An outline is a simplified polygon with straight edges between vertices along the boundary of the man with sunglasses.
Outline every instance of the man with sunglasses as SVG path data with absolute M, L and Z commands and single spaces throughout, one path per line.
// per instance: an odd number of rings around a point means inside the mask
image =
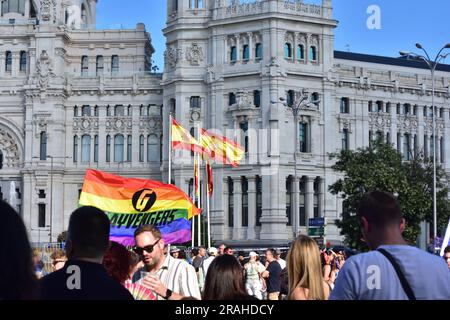
M 158 300 L 179 300 L 185 297 L 192 297 L 197 299 L 201 299 L 196 273 L 194 268 L 185 261 L 171 257 L 170 254 L 165 255 L 164 252 L 165 243 L 159 230 L 154 225 L 145 225 L 138 228 L 134 234 L 136 246 L 133 249 L 141 258 L 145 265 L 144 267 L 136 272 L 133 278 L 133 282 L 140 282 L 145 286 L 152 290 L 157 296 Z M 142 271 L 151 273 L 142 279 Z

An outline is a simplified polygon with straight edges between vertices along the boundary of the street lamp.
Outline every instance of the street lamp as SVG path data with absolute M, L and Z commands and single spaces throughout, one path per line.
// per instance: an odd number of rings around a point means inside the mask
M 51 159 L 50 178 L 51 178 L 50 185 L 50 235 L 50 241 L 51 243 L 53 238 L 52 235 L 52 230 L 53 224 L 52 213 L 53 193 L 53 160 L 56 159 L 67 159 L 72 158 L 68 156 L 64 157 L 56 157 L 48 155 L 47 154 L 46 159 Z M 40 159 L 40 157 L 33 157 L 33 159 Z
M 288 107 L 292 112 L 294 119 L 294 128 L 295 132 L 294 135 L 295 139 L 294 158 L 294 185 L 296 185 L 295 191 L 297 188 L 298 177 L 297 172 L 297 155 L 299 142 L 298 139 L 298 129 L 299 115 L 301 110 L 315 109 L 320 101 L 319 99 L 311 101 L 311 94 L 307 90 L 303 89 L 304 90 L 295 93 L 295 97 L 294 101 L 290 104 L 287 103 L 285 98 L 281 97 L 279 99 L 285 107 Z M 297 212 L 298 208 L 297 199 L 297 194 L 295 194 L 293 199 L 294 215 L 294 235 L 296 238 L 299 234 L 299 224 Z M 278 102 L 271 101 L 272 104 L 276 104 Z
M 436 109 L 434 104 L 435 88 L 435 72 L 439 62 L 446 58 L 450 54 L 448 53 L 444 55 L 440 54 L 446 49 L 450 49 L 450 43 L 448 43 L 443 47 L 439 51 L 434 60 L 431 59 L 427 51 L 423 47 L 420 43 L 416 43 L 416 48 L 422 50 L 425 54 L 425 56 L 410 52 L 404 51 L 400 51 L 400 55 L 404 57 L 408 57 L 409 56 L 415 59 L 421 60 L 425 62 L 431 72 L 432 82 L 432 118 L 433 144 L 433 226 L 433 235 L 435 240 L 437 237 L 437 211 L 436 188 L 436 141 L 437 143 L 436 134 Z

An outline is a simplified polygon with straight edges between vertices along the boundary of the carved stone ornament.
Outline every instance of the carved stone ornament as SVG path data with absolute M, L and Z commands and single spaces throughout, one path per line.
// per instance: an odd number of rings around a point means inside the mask
M 251 108 L 254 106 L 253 101 L 253 95 L 251 94 L 247 91 L 241 91 L 236 93 L 236 100 L 238 108 L 240 109 Z
M 47 90 L 49 81 L 51 77 L 55 77 L 55 74 L 53 73 L 53 69 L 49 55 L 48 55 L 46 50 L 43 50 L 37 62 L 36 67 L 37 79 L 37 83 L 41 90 L 43 91 Z
M 165 59 L 165 63 L 171 67 L 175 67 L 179 60 L 179 56 L 181 52 L 181 49 L 176 49 L 172 47 L 168 47 L 164 54 Z
M 200 62 L 204 60 L 204 55 L 202 47 L 198 46 L 198 44 L 196 43 L 192 43 L 192 45 L 187 49 L 186 54 L 186 58 L 190 63 L 193 66 L 197 66 L 201 63 Z
M 4 166 L 9 168 L 14 167 L 20 167 L 20 154 L 18 146 L 14 138 L 8 132 L 1 128 L 0 129 L 0 150 L 2 151 L 4 159 Z

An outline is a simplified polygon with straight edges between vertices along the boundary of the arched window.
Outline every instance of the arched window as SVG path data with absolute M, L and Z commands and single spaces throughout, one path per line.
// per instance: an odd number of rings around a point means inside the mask
M 74 163 L 78 162 L 78 137 L 75 135 L 73 139 L 73 161 Z
M 132 136 L 130 135 L 128 135 L 127 140 L 127 162 L 131 162 L 132 160 Z
M 101 56 L 97 56 L 96 61 L 96 75 L 98 76 L 102 74 L 103 74 L 104 64 L 104 60 L 103 56 L 99 55 Z
M 140 135 L 139 142 L 139 160 L 140 162 L 144 162 L 144 136 L 142 135 Z
M 114 115 L 117 116 L 124 116 L 124 109 L 123 105 L 116 105 L 114 111 Z
M 284 48 L 284 52 L 285 58 L 292 58 L 292 47 L 291 43 L 285 43 Z
M 81 161 L 84 162 L 90 162 L 90 156 L 91 140 L 91 136 L 89 135 L 83 135 L 81 139 L 81 148 L 82 146 L 81 153 Z
M 81 75 L 84 76 L 88 75 L 89 67 L 89 60 L 87 56 L 82 56 L 81 61 Z
M 309 52 L 310 60 L 313 61 L 317 61 L 317 48 L 315 46 L 311 46 L 310 49 L 310 54 Z
M 7 72 L 11 72 L 12 70 L 12 55 L 11 51 L 6 51 L 5 56 L 5 71 Z
M 27 65 L 27 53 L 25 51 L 21 51 L 20 54 L 20 68 L 19 70 L 23 72 L 26 71 Z
M 117 75 L 119 72 L 119 56 L 115 55 L 113 55 L 111 61 L 111 71 L 112 75 Z
M 84 4 L 84 2 L 81 7 L 81 19 L 82 27 L 85 28 L 87 27 L 87 15 L 86 8 Z
M 97 163 L 98 161 L 98 135 L 95 135 L 94 138 L 94 162 Z
M 157 162 L 159 158 L 158 153 L 158 149 L 159 149 L 158 145 L 158 141 L 157 136 L 152 134 L 148 136 L 147 156 L 147 161 L 150 162 Z
M 254 103 L 255 107 L 259 108 L 261 103 L 261 92 L 258 90 L 254 90 Z
M 111 150 L 111 139 L 110 135 L 107 135 L 106 140 L 106 162 L 110 162 Z
M 308 123 L 303 122 L 299 124 L 299 141 L 300 145 L 299 146 L 299 150 L 301 153 L 305 153 L 309 151 L 308 145 L 309 140 Z
M 305 58 L 304 45 L 301 44 L 297 46 L 297 59 L 300 60 L 304 60 Z
M 116 134 L 114 138 L 114 162 L 119 163 L 125 162 L 124 161 L 124 136 L 121 134 Z
M 237 50 L 236 46 L 232 46 L 230 52 L 230 61 L 232 62 L 236 62 L 237 58 Z
M 249 45 L 245 44 L 243 47 L 243 57 L 242 57 L 244 61 L 248 61 L 250 58 L 250 54 Z
M 263 48 L 261 43 L 257 43 L 255 47 L 255 59 L 262 59 L 263 57 Z
M 47 138 L 46 131 L 45 133 L 44 131 L 40 133 L 40 160 L 46 160 L 47 158 Z

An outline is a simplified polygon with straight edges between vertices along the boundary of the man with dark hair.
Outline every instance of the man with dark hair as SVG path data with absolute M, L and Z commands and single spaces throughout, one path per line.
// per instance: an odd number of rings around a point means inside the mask
M 79 208 L 72 213 L 69 222 L 66 247 L 66 252 L 68 260 L 65 264 L 63 268 L 50 274 L 41 280 L 41 298 L 44 300 L 133 300 L 132 295 L 123 286 L 108 275 L 102 264 L 103 257 L 109 245 L 109 237 L 110 223 L 108 218 L 104 212 L 94 207 L 87 206 Z
M 369 248 L 374 251 L 353 256 L 348 259 L 339 273 L 334 289 L 331 294 L 330 299 L 335 300 L 403 300 L 408 299 L 412 300 L 419 299 L 446 300 L 450 299 L 450 278 L 448 269 L 440 258 L 409 245 L 403 238 L 402 234 L 405 228 L 405 220 L 402 215 L 400 206 L 394 196 L 386 192 L 374 191 L 363 196 L 357 209 L 357 217 L 359 221 L 363 238 Z
M 282 270 L 280 264 L 276 261 L 277 251 L 271 248 L 266 250 L 266 270 L 262 273 L 262 277 L 267 279 L 267 286 L 268 300 L 279 300 L 279 296 L 281 288 L 281 274 Z
M 225 246 L 224 253 L 224 254 L 233 255 L 234 253 L 234 249 L 231 247 L 227 246 L 226 248 Z
M 445 261 L 446 262 L 449 269 L 450 271 L 450 246 L 447 246 L 444 250 L 444 255 L 443 257 Z
M 221 243 L 218 247 L 218 255 L 223 255 L 225 252 L 226 245 L 223 243 Z
M 195 270 L 192 266 L 185 261 L 180 259 L 175 259 L 169 254 L 165 255 L 164 252 L 165 243 L 160 231 L 155 227 L 151 225 L 145 225 L 138 228 L 134 234 L 136 246 L 132 249 L 141 256 L 145 266 L 137 272 L 133 278 L 133 282 L 139 282 L 154 292 L 157 296 L 157 300 L 180 300 L 185 297 L 193 297 L 197 299 L 201 299 L 199 287 Z

